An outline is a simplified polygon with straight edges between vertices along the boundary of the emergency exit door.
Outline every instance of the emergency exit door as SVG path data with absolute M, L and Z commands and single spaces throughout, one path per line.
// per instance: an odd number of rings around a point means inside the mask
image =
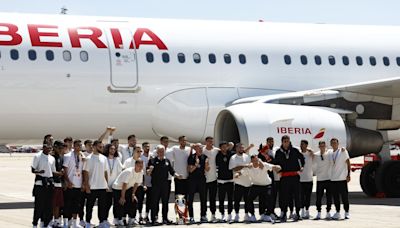
M 104 32 L 107 34 L 108 45 L 110 57 L 110 82 L 111 86 L 115 91 L 122 90 L 126 91 L 131 89 L 133 90 L 138 87 L 138 71 L 137 56 L 135 44 L 133 40 L 133 34 L 131 30 L 127 28 L 115 27 L 111 27 Z

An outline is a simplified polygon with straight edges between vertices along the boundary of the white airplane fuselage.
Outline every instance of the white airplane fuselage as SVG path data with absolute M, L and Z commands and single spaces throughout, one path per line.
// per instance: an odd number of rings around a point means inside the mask
M 190 141 L 198 141 L 209 135 L 213 135 L 215 119 L 219 111 L 237 99 L 247 97 L 321 88 L 395 77 L 399 76 L 400 68 L 396 61 L 400 48 L 400 28 L 388 26 L 364 26 L 251 22 L 202 21 L 188 20 L 112 18 L 48 15 L 0 14 L 0 141 L 6 143 L 18 140 L 40 139 L 49 132 L 58 138 L 70 135 L 76 138 L 95 138 L 108 125 L 117 127 L 117 137 L 125 137 L 132 133 L 143 139 L 158 139 L 161 134 L 176 138 L 180 135 L 186 135 Z M 54 60 L 46 60 L 46 51 L 54 52 Z M 36 52 L 36 60 L 29 60 L 29 50 Z M 162 61 L 162 53 L 169 53 L 169 63 Z M 217 63 L 210 63 L 208 54 L 215 54 Z M 375 67 L 370 64 L 369 56 L 375 56 L 377 63 Z M 230 54 L 231 64 L 224 63 L 224 54 Z M 322 64 L 317 66 L 314 59 L 316 55 L 321 56 Z M 342 61 L 342 56 L 348 56 L 350 63 L 347 67 Z M 261 55 L 268 55 L 268 64 L 262 64 Z M 178 61 L 178 53 L 184 53 L 185 63 Z M 193 54 L 200 54 L 200 63 L 194 62 Z M 285 64 L 284 55 L 291 56 L 291 64 Z M 18 59 L 12 60 L 12 50 L 18 51 Z M 307 57 L 307 64 L 303 65 L 300 60 L 302 54 Z M 363 63 L 360 67 L 356 62 L 356 56 L 362 57 Z M 151 52 L 155 60 L 148 63 L 147 54 Z M 239 57 L 242 53 L 245 57 L 245 64 L 239 63 Z M 383 65 L 383 57 L 388 57 L 390 66 Z M 335 65 L 329 63 L 329 56 L 335 56 Z M 81 54 L 84 60 L 87 51 L 88 61 L 81 61 Z M 68 51 L 72 55 L 69 62 Z

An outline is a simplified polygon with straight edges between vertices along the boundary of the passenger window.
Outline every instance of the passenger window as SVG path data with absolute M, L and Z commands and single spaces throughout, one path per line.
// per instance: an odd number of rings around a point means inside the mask
M 244 54 L 240 54 L 239 57 L 239 61 L 241 64 L 245 64 L 246 62 L 246 58 Z
M 268 64 L 269 60 L 268 61 L 268 56 L 264 54 L 262 55 L 261 56 L 261 61 L 264 65 Z
M 37 55 L 35 50 L 29 50 L 28 53 L 28 58 L 33 61 L 37 59 Z
M 53 61 L 54 59 L 54 52 L 50 50 L 48 50 L 45 52 L 46 58 L 48 61 Z
M 184 63 L 185 61 L 185 55 L 182 53 L 178 53 L 177 58 L 178 56 L 178 62 L 180 63 Z
M 208 58 L 209 56 L 209 61 L 211 64 L 215 64 L 216 62 L 216 58 L 215 54 L 209 54 Z
M 356 60 L 357 65 L 362 66 L 363 65 L 363 61 L 362 57 L 358 56 L 357 55 Z
M 396 60 L 398 66 L 400 66 L 400 57 L 397 57 Z
M 285 55 L 284 58 L 285 63 L 288 65 L 292 64 L 291 63 L 291 57 L 289 55 Z
M 349 65 L 349 58 L 347 56 L 343 56 L 342 59 L 344 65 L 347 66 Z
M 169 54 L 167 53 L 162 53 L 162 59 L 164 63 L 168 63 L 170 60 Z
M 335 57 L 331 55 L 331 56 L 328 57 L 329 64 L 331 65 L 335 65 L 336 61 L 335 62 Z
M 231 56 L 228 54 L 224 54 L 224 60 L 226 64 L 230 64 L 231 62 Z
M 13 48 L 10 52 L 11 59 L 14 60 L 18 60 L 19 56 L 19 54 L 18 50 L 14 49 Z
M 383 57 L 383 62 L 385 66 L 389 66 L 390 64 L 389 58 L 387 57 Z
M 322 60 L 320 56 L 318 55 L 317 54 L 314 58 L 316 66 L 317 65 L 321 65 L 322 64 Z
M 300 59 L 302 64 L 305 65 L 307 65 L 308 61 L 306 56 L 305 55 L 301 55 Z
M 369 59 L 370 61 L 370 65 L 372 66 L 376 66 L 377 62 L 376 63 L 376 58 L 372 56 L 371 55 Z
M 84 51 L 81 51 L 80 53 L 80 57 L 81 61 L 86 62 L 87 62 L 89 57 L 88 56 L 88 52 Z
M 152 63 L 154 61 L 154 57 L 152 53 L 151 52 L 147 52 L 146 54 L 146 58 L 147 62 Z
M 196 53 L 193 54 L 193 59 L 195 63 L 200 63 L 201 62 L 201 58 L 200 54 Z
M 70 51 L 65 50 L 64 52 L 63 50 L 63 59 L 68 62 L 72 60 L 72 56 Z

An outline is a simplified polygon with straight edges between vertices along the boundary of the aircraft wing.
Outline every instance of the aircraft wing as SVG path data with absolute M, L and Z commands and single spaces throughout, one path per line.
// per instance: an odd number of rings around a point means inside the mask
M 371 81 L 361 83 L 338 86 L 304 91 L 292 92 L 280 94 L 245 98 L 236 100 L 231 104 L 249 103 L 253 102 L 262 103 L 286 104 L 295 105 L 300 105 L 315 106 L 331 110 L 340 114 L 347 114 L 347 119 L 351 119 L 361 125 L 369 124 L 368 128 L 379 130 L 392 130 L 400 128 L 400 77 Z

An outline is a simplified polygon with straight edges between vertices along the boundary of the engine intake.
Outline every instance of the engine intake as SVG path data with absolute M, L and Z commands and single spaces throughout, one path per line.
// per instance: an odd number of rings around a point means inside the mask
M 289 135 L 294 146 L 298 146 L 302 139 L 308 140 L 310 146 L 314 151 L 318 151 L 318 141 L 325 140 L 329 146 L 329 140 L 334 137 L 339 139 L 340 145 L 348 149 L 350 157 L 356 157 L 371 153 L 376 153 L 380 151 L 384 143 L 383 137 L 379 132 L 360 128 L 346 126 L 341 116 L 334 112 L 321 108 L 306 106 L 299 106 L 276 104 L 252 103 L 231 106 L 221 111 L 217 117 L 214 131 L 214 135 L 216 142 L 222 141 L 241 142 L 245 144 L 265 142 L 265 137 L 273 137 L 278 145 L 281 137 L 284 135 Z

